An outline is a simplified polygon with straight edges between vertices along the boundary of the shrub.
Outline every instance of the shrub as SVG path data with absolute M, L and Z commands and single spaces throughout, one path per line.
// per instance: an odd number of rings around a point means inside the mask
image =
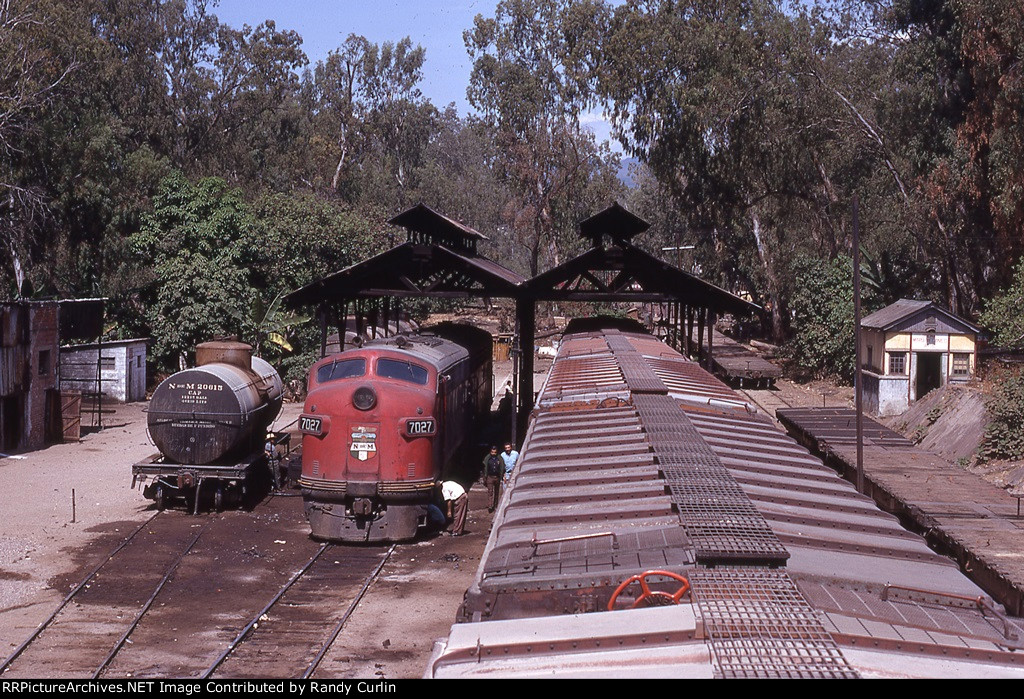
M 989 421 L 979 453 L 983 459 L 1024 459 L 1024 371 L 1006 369 L 992 375 L 993 391 L 987 405 Z

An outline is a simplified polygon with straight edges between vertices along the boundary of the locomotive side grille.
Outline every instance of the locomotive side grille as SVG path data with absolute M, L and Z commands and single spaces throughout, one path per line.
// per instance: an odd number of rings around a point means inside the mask
M 434 487 L 433 480 L 428 480 L 424 481 L 407 482 L 393 481 L 380 481 L 377 488 L 379 494 L 398 493 L 411 493 L 428 491 Z
M 409 463 L 408 466 L 407 471 L 407 475 L 410 479 L 411 478 L 415 477 L 415 472 L 416 468 L 414 463 Z
M 314 476 L 319 475 L 320 471 L 320 464 L 319 460 L 313 460 L 312 465 L 312 473 Z
M 347 492 L 347 482 L 343 481 L 337 481 L 300 477 L 298 483 L 301 488 L 314 490 L 329 491 L 337 493 L 343 493 Z

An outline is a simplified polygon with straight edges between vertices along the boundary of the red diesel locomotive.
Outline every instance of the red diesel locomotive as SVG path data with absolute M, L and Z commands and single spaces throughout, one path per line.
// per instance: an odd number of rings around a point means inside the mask
M 395 541 L 413 538 L 427 520 L 427 506 L 433 496 L 433 484 L 467 441 L 478 418 L 489 410 L 491 399 L 491 337 L 487 332 L 468 326 L 445 323 L 415 335 L 368 340 L 363 346 L 318 360 L 310 370 L 306 406 L 298 424 L 303 435 L 302 475 L 299 482 L 313 538 L 334 541 Z

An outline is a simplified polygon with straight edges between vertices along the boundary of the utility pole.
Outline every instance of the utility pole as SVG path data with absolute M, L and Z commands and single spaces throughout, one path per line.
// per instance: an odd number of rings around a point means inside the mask
M 853 269 L 854 316 L 855 330 L 854 336 L 855 346 L 855 403 L 856 407 L 857 475 L 857 492 L 865 494 L 864 479 L 863 454 L 863 414 L 862 405 L 863 381 L 861 351 L 861 312 L 859 231 L 858 198 L 855 193 L 853 200 Z

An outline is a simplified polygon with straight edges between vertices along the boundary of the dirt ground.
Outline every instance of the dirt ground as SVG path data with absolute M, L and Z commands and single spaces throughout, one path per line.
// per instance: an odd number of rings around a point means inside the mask
M 4 655 L 24 638 L 24 629 L 30 629 L 46 618 L 67 591 L 50 588 L 49 581 L 74 568 L 69 552 L 86 547 L 104 531 L 108 522 L 134 523 L 145 520 L 150 503 L 131 487 L 131 464 L 153 453 L 155 449 L 147 436 L 143 402 L 116 406 L 116 413 L 104 415 L 105 429 L 86 434 L 79 443 L 53 445 L 45 449 L 0 458 L 0 639 Z
M 0 457 L 0 659 L 10 654 L 57 606 L 73 585 L 108 555 L 121 538 L 153 514 L 152 503 L 131 486 L 131 464 L 156 452 L 146 432 L 146 402 L 112 406 L 115 412 L 104 416 L 104 430 L 88 431 L 78 443 L 54 445 L 42 450 Z M 481 483 L 471 486 L 466 535 L 458 538 L 442 536 L 398 546 L 348 622 L 346 629 L 315 676 L 319 677 L 415 678 L 423 675 L 435 639 L 446 636 L 479 564 L 492 522 Z M 496 401 L 503 395 L 502 386 L 511 379 L 511 362 L 495 362 Z M 294 421 L 303 407 L 298 403 L 287 403 L 273 428 L 282 429 Z M 534 386 L 539 390 L 551 360 L 538 360 Z M 34 670 L 37 677 L 47 677 L 45 666 Z

